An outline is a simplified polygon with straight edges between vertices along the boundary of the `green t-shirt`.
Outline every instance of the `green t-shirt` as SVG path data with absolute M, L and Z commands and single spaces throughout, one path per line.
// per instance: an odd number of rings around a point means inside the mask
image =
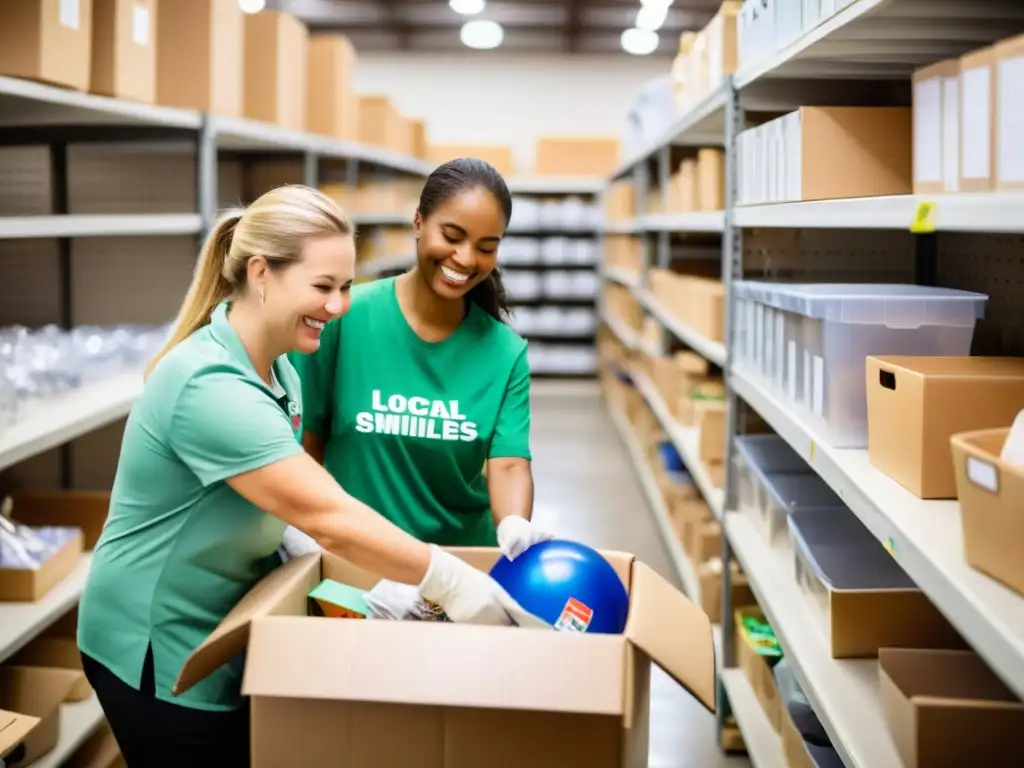
M 317 353 L 291 356 L 301 377 L 305 407 L 305 428 L 325 441 L 325 466 L 347 491 L 420 540 L 446 545 L 493 546 L 496 542 L 486 480 L 482 473 L 487 458 L 512 457 L 530 458 L 530 376 L 524 339 L 471 303 L 466 318 L 453 334 L 441 342 L 426 342 L 412 330 L 399 306 L 393 277 L 354 287 L 350 313 L 340 320 L 327 323 Z
M 238 707 L 243 659 L 237 657 L 180 696 L 170 692 L 186 657 L 202 642 L 255 583 L 281 562 L 276 553 L 286 524 L 247 501 L 224 482 L 227 478 L 288 458 L 301 452 L 301 393 L 297 375 L 287 358 L 278 358 L 274 370 L 277 387 L 269 388 L 258 376 L 221 303 L 210 322 L 176 347 L 154 369 L 127 420 L 107 521 L 95 551 L 80 605 L 78 646 L 132 687 L 139 688 L 148 645 L 152 644 L 157 698 L 201 709 L 218 710 Z

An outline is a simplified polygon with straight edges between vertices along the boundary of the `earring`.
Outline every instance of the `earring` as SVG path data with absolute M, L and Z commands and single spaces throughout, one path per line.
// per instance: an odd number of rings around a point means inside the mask
M 264 290 L 261 290 L 259 296 L 261 305 L 265 305 L 265 294 Z

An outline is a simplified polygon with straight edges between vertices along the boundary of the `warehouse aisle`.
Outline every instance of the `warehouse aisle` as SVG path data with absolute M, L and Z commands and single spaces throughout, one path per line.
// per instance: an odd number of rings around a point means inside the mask
M 533 386 L 533 415 L 532 436 L 535 480 L 537 489 L 534 518 L 543 528 L 593 546 L 632 552 L 678 586 L 624 449 L 602 404 L 596 383 L 563 384 L 538 381 Z M 650 768 L 743 768 L 749 764 L 745 758 L 726 758 L 717 746 L 714 718 L 663 673 L 655 667 L 652 679 Z

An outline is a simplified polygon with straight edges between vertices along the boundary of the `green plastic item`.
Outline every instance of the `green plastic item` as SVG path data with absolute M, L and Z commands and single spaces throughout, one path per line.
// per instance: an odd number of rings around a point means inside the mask
M 753 647 L 759 655 L 777 659 L 782 658 L 783 652 L 770 625 L 754 616 L 744 615 L 742 619 L 744 632 Z
M 366 591 L 329 579 L 325 579 L 307 594 L 319 609 L 322 615 L 334 617 L 368 618 L 370 614 L 370 609 L 365 599 Z

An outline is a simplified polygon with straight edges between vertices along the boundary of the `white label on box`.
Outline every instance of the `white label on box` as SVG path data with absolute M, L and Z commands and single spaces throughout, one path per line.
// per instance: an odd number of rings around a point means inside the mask
M 991 71 L 988 66 L 963 71 L 962 76 L 961 111 L 963 132 L 961 138 L 962 159 L 963 163 L 962 174 L 967 179 L 988 179 L 990 175 L 991 140 L 990 135 Z
M 81 13 L 80 0 L 60 0 L 59 7 L 59 23 L 63 26 L 75 30 L 79 30 Z
M 824 412 L 824 372 L 823 357 L 816 355 L 813 358 L 813 410 L 815 414 L 821 416 Z
M 915 84 L 913 96 L 913 158 L 914 180 L 918 182 L 939 182 L 942 178 L 942 131 L 943 127 L 942 114 L 942 77 L 932 79 Z
M 1024 96 L 1024 57 L 1003 59 L 999 64 L 997 79 L 997 171 L 997 181 L 1018 184 L 1024 181 L 1024 143 L 1020 140 L 1024 133 L 1024 105 L 1021 100 Z
M 978 459 L 969 455 L 966 459 L 966 468 L 968 477 L 972 483 L 995 494 L 999 493 L 998 482 L 998 473 L 993 465 L 989 462 Z
M 150 43 L 150 10 L 148 6 L 136 3 L 133 7 L 132 22 L 132 41 L 141 46 L 148 46 Z
M 947 192 L 955 192 L 959 190 L 960 159 L 959 155 L 960 139 L 960 117 L 959 113 L 960 91 L 960 81 L 958 77 L 944 78 L 943 84 L 942 123 L 942 168 L 944 180 L 944 187 Z
M 796 367 L 797 351 L 795 340 L 789 340 L 787 346 L 786 376 L 788 383 L 788 395 L 791 400 L 797 402 L 797 383 L 796 379 L 797 375 Z

